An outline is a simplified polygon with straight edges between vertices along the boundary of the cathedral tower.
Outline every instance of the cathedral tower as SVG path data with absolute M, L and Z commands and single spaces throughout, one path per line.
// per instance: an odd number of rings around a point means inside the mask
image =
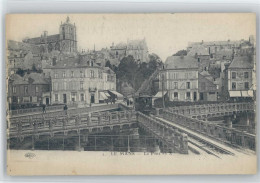
M 66 22 L 62 24 L 63 23 L 61 23 L 59 31 L 60 37 L 60 48 L 62 52 L 77 52 L 77 45 L 76 30 L 75 22 L 74 25 L 70 23 L 70 21 L 69 17 L 67 17 Z

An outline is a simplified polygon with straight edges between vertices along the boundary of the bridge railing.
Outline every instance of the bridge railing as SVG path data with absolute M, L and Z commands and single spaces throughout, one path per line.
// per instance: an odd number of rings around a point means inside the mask
M 241 147 L 250 149 L 255 151 L 256 137 L 255 135 L 251 134 L 231 128 L 224 127 L 213 123 L 206 122 L 201 120 L 190 118 L 181 114 L 177 114 L 172 112 L 168 110 L 163 110 L 161 114 L 164 118 L 175 123 L 188 128 L 192 130 L 219 141 L 237 146 L 237 147 Z
M 61 115 L 57 117 L 43 118 L 37 118 L 24 120 L 24 119 L 18 120 L 20 121 L 11 122 L 9 128 L 9 136 L 26 136 L 30 135 L 56 131 L 63 131 L 88 127 L 104 126 L 114 124 L 121 124 L 131 121 L 135 121 L 136 117 L 135 111 L 116 111 L 114 112 L 99 112 L 79 114 L 67 115 Z
M 9 114 L 12 116 L 14 116 L 20 114 L 32 113 L 41 112 L 43 111 L 43 108 L 41 107 L 37 107 L 33 108 L 29 108 L 21 109 L 13 110 L 9 110 Z M 57 105 L 53 106 L 46 106 L 46 111 L 52 111 L 63 110 L 64 105 Z
M 169 124 L 159 119 L 155 119 L 140 112 L 137 112 L 137 121 L 143 125 L 144 127 L 145 125 L 146 130 L 149 130 L 149 132 L 157 136 L 157 138 L 162 140 L 164 143 L 173 148 L 173 151 L 176 151 L 180 153 L 187 154 L 188 154 L 188 136 L 184 133 L 179 132 L 178 129 L 174 128 Z
M 65 115 L 66 115 L 66 113 L 70 115 L 76 114 L 89 113 L 89 112 L 102 111 L 115 109 L 119 107 L 119 104 L 110 104 L 108 105 L 102 105 L 89 107 L 81 108 L 76 108 L 70 109 L 70 108 L 66 111 L 63 110 L 63 108 L 58 111 L 59 110 L 53 111 L 55 110 L 44 113 L 33 114 L 26 116 L 18 117 L 20 116 L 10 116 L 9 119 L 12 123 L 12 121 L 26 120 L 36 119 L 49 118 Z
M 167 109 L 174 113 L 185 115 L 190 115 L 207 114 L 221 112 L 230 112 L 239 111 L 254 110 L 254 103 L 247 103 L 243 102 L 245 103 L 228 103 L 210 104 L 197 105 L 187 106 L 171 107 Z

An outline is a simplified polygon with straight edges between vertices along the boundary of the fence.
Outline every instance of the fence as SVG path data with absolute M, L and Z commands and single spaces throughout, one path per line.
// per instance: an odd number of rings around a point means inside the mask
M 206 136 L 216 139 L 225 143 L 231 144 L 236 146 L 239 147 L 247 148 L 255 151 L 256 136 L 252 134 L 247 133 L 232 128 L 228 128 L 218 125 L 200 120 L 187 117 L 181 114 L 177 114 L 172 112 L 168 110 L 162 110 L 164 111 L 160 111 L 161 115 L 166 119 L 180 125 L 188 128 L 192 130 L 200 133 Z

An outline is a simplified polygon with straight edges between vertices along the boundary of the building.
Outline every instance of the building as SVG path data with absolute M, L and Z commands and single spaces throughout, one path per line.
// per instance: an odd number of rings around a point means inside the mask
M 22 78 L 20 75 L 16 74 L 12 74 L 9 79 L 8 82 L 8 102 L 14 107 L 18 107 L 34 106 L 42 104 L 46 104 L 49 105 L 50 103 L 50 97 L 51 85 L 50 78 L 46 77 L 42 74 L 38 73 L 31 73 L 29 74 L 25 74 Z
M 164 69 L 163 69 L 159 75 L 159 83 L 160 89 L 159 89 L 162 93 L 162 90 L 166 92 L 170 101 L 198 101 L 199 99 L 198 81 L 199 67 L 198 60 L 193 57 L 187 56 L 171 56 L 166 59 L 166 60 Z
M 41 56 L 39 47 L 29 44 L 15 41 L 11 40 L 9 40 L 7 44 L 7 49 L 8 69 L 8 75 L 14 74 L 19 68 L 23 70 L 32 70 L 33 67 L 38 70 L 42 68 L 41 61 Z
M 238 56 L 233 59 L 227 70 L 227 82 L 228 80 L 227 87 L 230 98 L 239 99 L 244 98 L 248 98 L 253 97 L 253 84 L 254 86 L 253 79 L 253 74 L 254 62 L 252 58 L 253 57 L 243 56 Z
M 141 40 L 128 40 L 127 43 L 123 43 L 123 42 L 116 45 L 114 45 L 114 42 L 110 48 L 110 57 L 109 59 L 111 63 L 115 63 L 115 65 L 118 65 L 122 59 L 123 58 L 129 55 L 132 55 L 136 61 L 136 62 L 140 63 L 143 62 L 147 62 L 149 61 L 148 57 L 149 51 L 148 53 L 148 49 L 145 38 Z
M 85 60 L 80 57 L 71 57 L 58 63 L 54 66 L 49 66 L 50 73 L 52 80 L 52 104 L 64 104 L 62 103 L 71 104 L 76 103 L 81 105 L 82 104 L 98 103 L 105 100 L 109 98 L 110 96 L 106 90 L 116 91 L 116 75 L 111 69 L 98 66 L 96 63 L 90 60 Z
M 202 101 L 217 101 L 217 85 L 215 85 L 212 79 L 207 75 L 205 75 L 199 74 L 198 77 L 199 83 L 198 81 L 199 100 Z M 205 74 L 204 72 L 203 74 Z
M 70 53 L 75 52 L 77 52 L 77 36 L 75 22 L 73 25 L 70 21 L 69 17 L 68 16 L 66 20 L 63 24 L 61 21 L 61 24 L 59 28 L 59 33 L 54 35 L 48 35 L 48 31 L 44 31 L 42 35 L 39 37 L 31 38 L 27 38 L 22 41 L 25 43 L 31 44 L 39 46 L 41 53 L 48 53 L 54 50 Z

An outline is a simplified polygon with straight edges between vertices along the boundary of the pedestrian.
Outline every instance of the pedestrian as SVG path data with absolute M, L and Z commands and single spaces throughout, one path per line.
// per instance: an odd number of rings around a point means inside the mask
M 66 104 L 64 107 L 65 115 L 67 115 L 67 110 L 68 108 Z
M 43 111 L 43 113 L 46 113 L 46 105 L 44 104 L 42 105 Z

